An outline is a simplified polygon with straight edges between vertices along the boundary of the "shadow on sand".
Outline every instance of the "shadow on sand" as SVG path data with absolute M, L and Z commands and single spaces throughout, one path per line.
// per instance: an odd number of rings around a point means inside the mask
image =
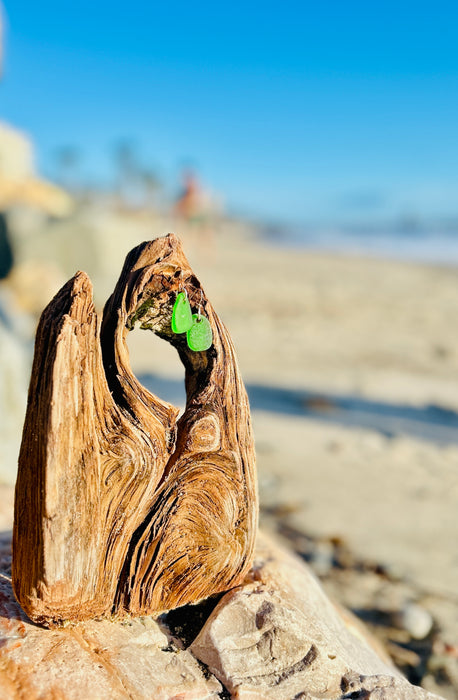
M 370 400 L 359 396 L 331 394 L 305 390 L 255 384 L 246 384 L 252 411 L 266 411 L 301 417 L 311 420 L 373 430 L 389 437 L 405 435 L 441 444 L 458 444 L 458 413 L 435 405 L 428 405 L 418 407 L 406 404 L 396 404 Z M 143 374 L 137 378 L 148 390 L 178 406 L 184 407 L 186 401 L 183 381 L 176 379 L 167 379 L 151 374 Z

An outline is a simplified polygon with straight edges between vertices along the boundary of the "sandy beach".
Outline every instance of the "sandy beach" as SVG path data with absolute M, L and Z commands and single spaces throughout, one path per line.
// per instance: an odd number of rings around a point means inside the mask
M 86 276 L 77 276 L 58 301 L 36 356 L 31 402 L 23 448 L 16 515 L 39 572 L 36 582 L 15 550 L 14 565 L 34 592 L 50 591 L 56 619 L 70 621 L 68 609 L 60 610 L 44 561 L 86 583 L 91 599 L 100 580 L 101 608 L 114 614 L 124 601 L 185 592 L 195 604 L 191 575 L 174 574 L 195 561 L 189 543 L 222 575 L 228 568 L 243 576 L 243 552 L 254 543 L 253 457 L 238 460 L 236 446 L 252 448 L 245 399 L 237 374 L 212 363 L 214 385 L 198 395 L 208 415 L 211 400 L 226 420 L 227 442 L 213 416 L 165 424 L 170 408 L 159 403 L 157 433 L 143 405 L 152 399 L 123 371 L 124 345 L 111 343 L 117 313 L 117 333 L 147 318 L 162 336 L 190 326 L 187 342 L 194 351 L 209 324 L 195 324 L 182 297 L 168 325 L 172 294 L 179 284 L 148 279 L 148 299 L 128 295 L 146 279 L 136 267 L 122 281 L 124 299 L 139 305 L 128 319 L 113 293 L 127 255 L 143 242 L 175 232 L 207 299 L 230 333 L 249 400 L 256 450 L 260 527 L 305 562 L 336 606 L 361 619 L 408 681 L 445 700 L 458 700 L 458 356 L 457 59 L 455 31 L 458 6 L 369 3 L 277 6 L 137 3 L 135 7 L 100 2 L 83 11 L 50 3 L 29 3 L 23 10 L 0 0 L 0 549 L 10 601 L 14 495 L 37 327 L 42 313 L 57 292 L 80 271 L 86 272 L 93 286 L 93 307 Z M 140 384 L 163 400 L 185 410 L 184 368 L 174 347 L 152 333 L 136 328 L 127 338 L 131 367 Z M 208 526 L 202 527 L 186 488 L 196 483 L 197 505 L 230 518 L 232 559 Z M 223 473 L 239 498 L 209 501 L 211 480 L 200 450 L 213 449 L 217 489 L 225 495 Z M 274 684 L 313 665 L 313 644 L 301 658 L 279 670 Z M 188 387 L 201 384 L 206 358 L 196 357 Z M 269 634 L 264 637 L 267 662 L 279 660 Z M 207 568 L 198 566 L 196 578 L 207 596 Z M 42 529 L 26 522 L 38 502 Z M 12 615 L 0 592 L 7 636 Z M 185 536 L 174 536 L 174 523 L 190 523 Z M 161 553 L 179 545 L 169 568 Z M 104 342 L 96 339 L 106 303 Z M 190 444 L 198 459 L 178 461 Z M 58 574 L 58 590 L 67 596 L 67 578 Z M 189 320 L 174 326 L 182 303 Z M 154 265 L 170 261 L 161 246 Z M 338 682 L 345 697 L 361 693 Z M 156 484 L 149 464 L 162 465 Z M 173 545 L 157 534 L 164 523 Z M 142 584 L 156 572 L 160 586 Z M 95 577 L 103 550 L 104 577 Z M 68 594 L 82 610 L 83 594 Z M 194 306 L 197 289 L 192 279 L 189 297 Z M 61 310 L 72 288 L 70 312 Z M 221 588 L 234 584 L 235 578 L 221 578 Z M 370 685 L 361 694 L 379 697 Z M 258 581 L 255 560 L 249 575 Z M 82 565 L 95 562 L 88 576 Z
M 250 398 L 256 443 L 263 525 L 278 531 L 304 533 L 328 552 L 324 580 L 333 565 L 328 543 L 342 542 L 355 559 L 382 567 L 389 579 L 403 581 L 405 597 L 421 603 L 440 628 L 443 644 L 454 647 L 458 638 L 458 559 L 456 554 L 458 485 L 458 346 L 456 340 L 456 317 L 458 306 L 458 269 L 287 249 L 265 244 L 252 228 L 227 223 L 210 242 L 185 229 L 181 236 L 190 261 L 214 306 L 231 333 Z M 184 400 L 183 369 L 173 349 L 147 332 L 135 330 L 129 341 L 133 369 L 149 389 L 178 404 Z M 118 257 L 145 237 L 146 225 L 135 228 L 118 245 L 102 271 L 86 270 L 112 289 L 119 270 Z M 346 604 L 359 607 L 350 590 L 328 575 L 329 589 Z M 449 679 L 442 689 L 426 671 L 424 686 L 452 699 L 458 690 Z M 156 222 L 151 237 L 168 232 L 170 222 Z M 4 487 L 4 498 L 11 501 L 11 488 Z

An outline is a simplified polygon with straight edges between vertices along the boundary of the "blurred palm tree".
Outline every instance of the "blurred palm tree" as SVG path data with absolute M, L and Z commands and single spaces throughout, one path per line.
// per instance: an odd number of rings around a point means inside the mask
M 145 197 L 145 205 L 149 208 L 157 208 L 160 204 L 161 196 L 163 193 L 163 186 L 161 181 L 156 172 L 150 169 L 143 169 L 141 174 Z
M 156 172 L 150 167 L 145 167 L 138 157 L 136 145 L 132 140 L 122 140 L 114 146 L 114 157 L 116 172 L 116 192 L 121 204 L 129 206 L 143 206 L 147 208 L 155 208 L 158 204 L 158 196 L 162 188 L 162 184 Z
M 81 191 L 82 186 L 80 173 L 81 153 L 80 149 L 76 146 L 70 145 L 66 145 L 57 149 L 55 156 L 57 175 L 57 180 L 59 184 L 74 195 Z

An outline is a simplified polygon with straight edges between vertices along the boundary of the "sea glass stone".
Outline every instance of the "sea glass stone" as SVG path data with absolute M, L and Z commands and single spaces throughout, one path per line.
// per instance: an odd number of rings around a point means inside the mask
M 185 292 L 180 292 L 178 294 L 173 307 L 171 323 L 172 331 L 177 334 L 186 332 L 191 328 L 193 321 L 191 309 L 188 298 Z
M 187 334 L 187 341 L 190 349 L 197 352 L 209 349 L 212 344 L 212 331 L 210 323 L 206 317 L 193 314 L 192 317 L 192 325 Z

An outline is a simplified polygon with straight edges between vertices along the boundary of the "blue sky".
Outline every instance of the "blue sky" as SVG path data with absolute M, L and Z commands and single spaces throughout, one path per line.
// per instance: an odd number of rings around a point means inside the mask
M 71 144 L 80 149 L 82 175 L 93 182 L 107 182 L 113 175 L 113 146 L 122 139 L 132 139 L 144 164 L 151 166 L 173 187 L 182 161 L 194 163 L 205 183 L 222 194 L 231 210 L 259 217 L 297 221 L 378 220 L 401 216 L 458 216 L 458 4 L 454 2 L 359 2 L 351 1 L 214 3 L 155 2 L 140 0 L 124 2 L 6 0 L 7 31 L 5 71 L 0 87 L 0 117 L 28 131 L 36 141 L 40 170 L 52 176 L 56 149 Z

